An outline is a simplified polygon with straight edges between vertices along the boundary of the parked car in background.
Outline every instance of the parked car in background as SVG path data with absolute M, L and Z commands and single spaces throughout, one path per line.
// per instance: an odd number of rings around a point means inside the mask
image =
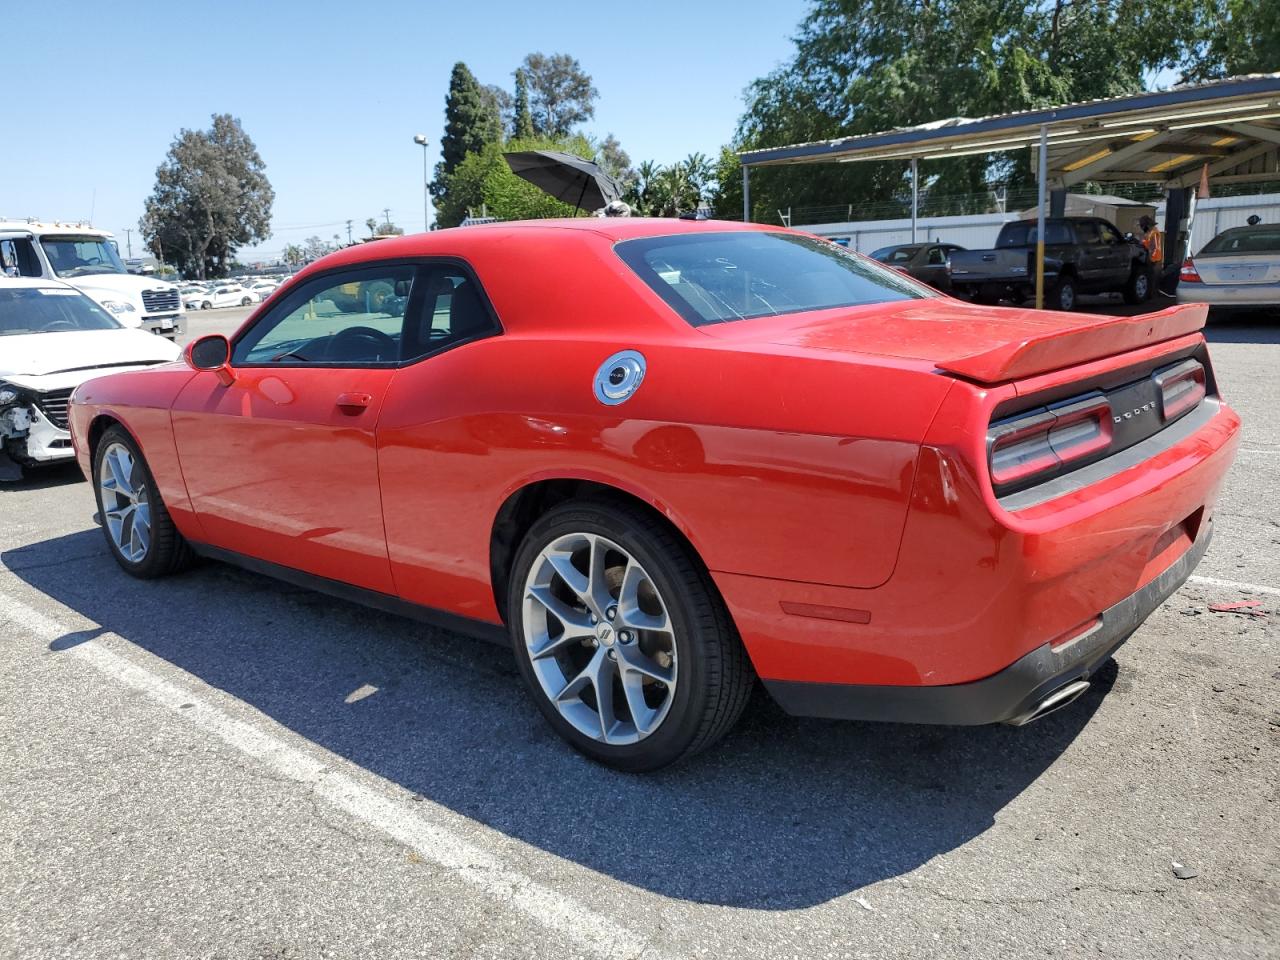
M 653 769 L 710 746 L 736 722 L 758 677 L 787 711 L 802 715 L 954 724 L 1027 723 L 1074 700 L 1113 651 L 1190 575 L 1212 536 L 1214 503 L 1238 442 L 1239 420 L 1218 396 L 1198 305 L 1127 319 L 990 309 L 955 300 L 820 239 L 779 228 L 694 221 L 595 218 L 491 225 L 407 236 L 338 251 L 311 264 L 230 337 L 204 336 L 187 347 L 184 364 L 93 379 L 74 393 L 70 419 L 80 465 L 95 487 L 107 548 L 126 573 L 147 579 L 175 572 L 197 553 L 510 643 L 529 692 L 553 729 L 589 757 L 629 770 Z
M 206 310 L 215 308 L 240 305 L 247 306 L 253 303 L 258 299 L 244 287 L 238 284 L 221 284 L 210 287 L 202 292 L 193 293 L 188 297 L 184 298 L 189 308 Z
M 1181 268 L 1177 292 L 1177 302 L 1207 303 L 1215 313 L 1230 311 L 1280 310 L 1280 225 L 1255 225 L 1228 229 L 1217 235 L 1195 255 L 1186 259 Z
M 177 285 L 150 276 L 130 274 L 121 260 L 116 242 L 110 233 L 79 224 L 45 223 L 33 221 L 0 221 L 0 274 L 62 281 L 81 291 L 115 316 L 123 326 L 138 328 L 170 338 L 177 338 L 184 330 L 184 310 Z
M 1154 287 L 1147 252 L 1133 237 L 1124 235 L 1109 221 L 1088 216 L 1046 219 L 1045 231 L 1044 270 L 1045 307 L 1068 312 L 1074 308 L 1078 294 L 1121 292 L 1126 303 L 1137 304 L 1148 300 Z M 947 267 L 953 293 L 981 302 L 993 302 L 1006 298 L 1018 304 L 1035 297 L 1038 226 L 1036 219 L 1007 222 L 1001 229 L 994 249 L 957 251 L 948 258 Z
M 951 287 L 950 278 L 947 271 L 947 260 L 953 253 L 966 249 L 958 245 L 934 242 L 917 244 L 904 244 L 880 248 L 870 253 L 872 258 L 940 290 L 949 291 Z
M 125 327 L 99 304 L 70 286 L 52 279 L 0 279 L 0 481 L 20 478 L 22 468 L 68 462 L 75 456 L 67 428 L 67 407 L 72 390 L 90 377 L 178 359 L 179 349 L 170 340 Z

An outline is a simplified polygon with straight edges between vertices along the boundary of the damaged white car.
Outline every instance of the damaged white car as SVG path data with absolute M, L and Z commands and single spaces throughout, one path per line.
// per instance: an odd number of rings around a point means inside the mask
M 0 277 L 0 481 L 21 479 L 23 468 L 72 461 L 74 454 L 67 426 L 67 410 L 71 392 L 83 381 L 117 371 L 176 360 L 181 352 L 174 342 L 134 328 L 125 328 L 102 307 L 77 290 L 58 281 Z

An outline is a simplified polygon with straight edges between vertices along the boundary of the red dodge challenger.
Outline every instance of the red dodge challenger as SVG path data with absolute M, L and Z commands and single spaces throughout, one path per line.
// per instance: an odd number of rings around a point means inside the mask
M 410 236 L 341 251 L 315 262 L 260 306 L 233 337 L 203 336 L 179 362 L 92 380 L 76 389 L 69 416 L 78 459 L 94 487 L 108 548 L 127 573 L 148 579 L 179 571 L 197 555 L 223 560 L 391 611 L 510 642 L 534 700 L 555 730 L 585 755 L 626 770 L 656 769 L 715 743 L 738 719 L 757 676 L 786 710 L 800 715 L 946 724 L 1025 723 L 1077 698 L 1099 666 L 1191 573 L 1210 541 L 1215 498 L 1236 450 L 1240 420 L 1220 398 L 1201 329 L 1206 309 L 1192 304 L 1128 319 L 988 308 L 958 302 L 844 249 L 787 229 L 701 221 L 598 219 L 493 225 Z

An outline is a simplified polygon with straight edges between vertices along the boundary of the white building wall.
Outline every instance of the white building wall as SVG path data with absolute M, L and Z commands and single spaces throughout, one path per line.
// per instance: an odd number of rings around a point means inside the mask
M 1191 249 L 1196 252 L 1223 229 L 1245 225 L 1248 217 L 1256 214 L 1269 224 L 1280 223 L 1280 193 L 1249 196 L 1214 198 L 1198 201 L 1192 231 Z M 921 217 L 918 221 L 917 239 L 954 243 L 970 249 L 985 249 L 993 246 L 1001 225 L 1017 218 L 1017 213 L 938 217 Z M 794 228 L 828 238 L 847 238 L 849 247 L 865 254 L 884 246 L 911 242 L 911 225 L 909 219 L 809 224 L 794 224 Z M 1164 206 L 1162 202 L 1158 207 L 1158 221 L 1163 224 Z

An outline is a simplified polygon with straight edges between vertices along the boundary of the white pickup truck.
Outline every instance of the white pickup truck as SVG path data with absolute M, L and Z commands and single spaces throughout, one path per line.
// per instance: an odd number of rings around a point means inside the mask
M 126 271 L 112 234 L 82 225 L 0 220 L 0 275 L 60 280 L 78 289 L 109 311 L 123 326 L 137 328 L 173 339 L 183 333 L 185 316 L 182 300 L 176 285 L 155 278 L 131 274 Z

